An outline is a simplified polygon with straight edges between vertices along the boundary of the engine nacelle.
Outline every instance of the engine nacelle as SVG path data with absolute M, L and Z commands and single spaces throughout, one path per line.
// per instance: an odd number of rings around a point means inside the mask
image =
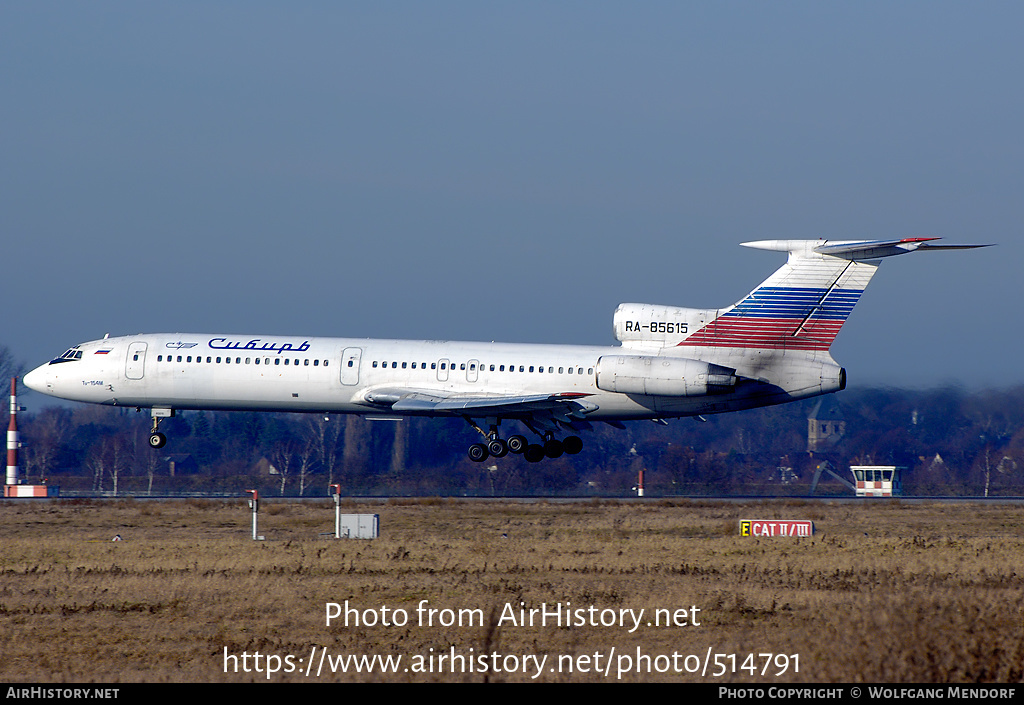
M 604 391 L 653 396 L 700 396 L 729 393 L 734 389 L 737 380 L 734 369 L 687 358 L 629 355 L 601 356 L 596 367 L 596 385 Z

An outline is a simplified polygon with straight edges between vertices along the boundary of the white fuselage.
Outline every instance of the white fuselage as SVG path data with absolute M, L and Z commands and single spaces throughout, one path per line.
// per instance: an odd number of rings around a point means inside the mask
M 623 420 L 707 414 L 778 403 L 835 390 L 835 385 L 822 379 L 822 361 L 830 370 L 835 364 L 819 355 L 778 351 L 686 350 L 685 354 L 714 361 L 734 369 L 750 383 L 727 394 L 695 396 L 663 396 L 609 392 L 598 387 L 602 359 L 634 353 L 629 348 L 586 346 L 197 334 L 153 334 L 102 339 L 82 344 L 71 350 L 81 354 L 56 359 L 30 372 L 24 379 L 30 388 L 60 398 L 117 406 L 200 410 L 271 410 L 291 412 L 390 413 L 388 409 L 370 401 L 375 391 L 395 388 L 431 394 L 501 398 L 519 395 L 578 395 L 586 400 L 588 419 Z M 448 410 L 444 414 L 410 411 L 402 415 L 483 415 Z

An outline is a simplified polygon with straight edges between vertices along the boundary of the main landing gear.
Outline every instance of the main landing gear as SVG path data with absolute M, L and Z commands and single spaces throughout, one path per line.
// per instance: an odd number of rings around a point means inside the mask
M 577 436 L 569 436 L 559 442 L 550 432 L 545 434 L 543 444 L 530 444 L 524 436 L 518 435 L 511 436 L 505 441 L 498 436 L 497 423 L 490 424 L 490 431 L 486 432 L 470 420 L 471 424 L 485 437 L 486 442 L 472 444 L 467 451 L 468 457 L 475 462 L 482 462 L 489 457 L 501 458 L 509 453 L 522 454 L 527 461 L 533 463 L 540 462 L 544 457 L 557 458 L 564 454 L 576 454 L 582 451 L 583 441 Z

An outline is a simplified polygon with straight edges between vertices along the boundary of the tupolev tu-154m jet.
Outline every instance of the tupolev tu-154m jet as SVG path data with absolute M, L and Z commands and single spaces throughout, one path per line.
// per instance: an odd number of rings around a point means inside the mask
M 584 444 L 577 434 L 598 420 L 622 428 L 621 421 L 707 415 L 783 403 L 843 390 L 847 372 L 834 361 L 828 350 L 883 258 L 917 251 L 973 248 L 985 245 L 941 245 L 933 237 L 875 241 L 779 240 L 743 243 L 747 247 L 788 253 L 788 262 L 735 305 L 720 309 L 694 309 L 652 304 L 620 304 L 612 320 L 619 347 L 176 333 L 109 337 L 77 345 L 26 375 L 23 382 L 33 390 L 65 399 L 107 405 L 152 409 L 151 447 L 161 448 L 167 441 L 158 424 L 178 410 L 247 410 L 360 414 L 370 417 L 437 416 L 462 417 L 484 437 L 467 450 L 474 462 L 521 452 L 529 462 L 580 452 Z M 518 421 L 541 440 L 532 444 L 522 435 L 501 436 L 501 421 Z

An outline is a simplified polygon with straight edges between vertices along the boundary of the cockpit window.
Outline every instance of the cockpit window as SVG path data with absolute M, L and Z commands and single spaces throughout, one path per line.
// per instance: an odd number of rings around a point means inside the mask
M 51 360 L 49 364 L 56 364 L 74 361 L 82 359 L 82 352 L 77 345 L 76 347 L 71 348 L 58 357 Z

